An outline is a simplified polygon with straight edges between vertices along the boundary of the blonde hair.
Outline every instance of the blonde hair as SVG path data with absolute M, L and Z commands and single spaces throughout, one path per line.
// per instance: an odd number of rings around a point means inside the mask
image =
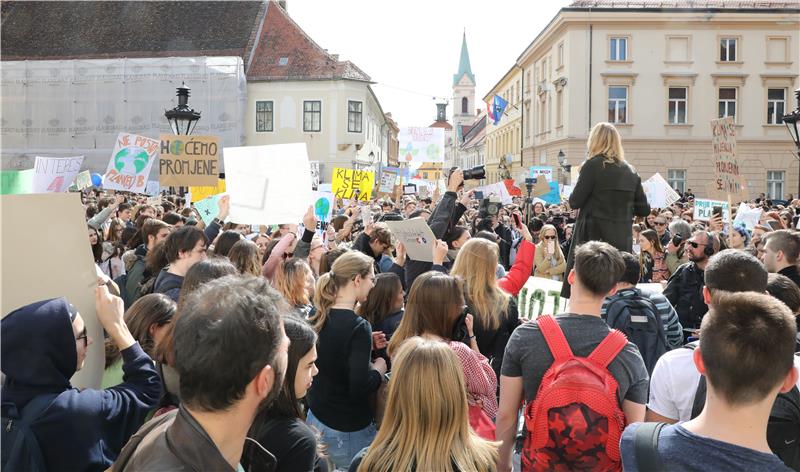
M 482 439 L 472 429 L 469 424 L 467 393 L 461 366 L 459 360 L 446 343 L 412 336 L 399 347 L 393 362 L 393 376 L 390 382 L 385 413 L 381 427 L 358 468 L 358 472 L 382 472 L 412 470 L 427 471 L 489 471 L 494 469 L 498 458 L 498 443 Z
M 545 242 L 544 237 L 547 231 L 552 231 L 555 236 L 555 241 L 556 254 L 560 254 L 562 258 L 563 256 L 560 247 L 560 242 L 557 229 L 553 224 L 547 224 L 543 225 L 540 231 L 540 241 L 537 246 L 537 250 L 544 247 Z
M 499 288 L 497 284 L 496 272 L 499 254 L 499 248 L 497 244 L 488 240 L 480 238 L 473 238 L 466 242 L 459 251 L 451 271 L 452 275 L 457 276 L 464 280 L 464 290 L 467 303 L 475 310 L 474 317 L 482 327 L 492 330 L 499 328 L 502 314 L 507 311 L 510 296 Z
M 313 274 L 312 270 L 304 259 L 296 258 L 292 258 L 283 262 L 279 267 L 274 278 L 273 285 L 293 307 L 303 306 L 310 303 L 309 295 L 306 291 L 306 279 L 309 273 Z
M 589 158 L 599 155 L 605 156 L 604 163 L 617 164 L 625 162 L 624 151 L 622 147 L 621 138 L 618 131 L 612 124 L 605 122 L 598 122 L 591 130 L 587 141 L 588 155 Z
M 349 251 L 336 259 L 330 271 L 320 276 L 316 284 L 314 298 L 314 305 L 317 311 L 309 320 L 316 332 L 320 332 L 326 321 L 331 307 L 335 302 L 338 291 L 349 284 L 357 276 L 366 277 L 370 272 L 373 266 L 373 259 L 358 251 Z

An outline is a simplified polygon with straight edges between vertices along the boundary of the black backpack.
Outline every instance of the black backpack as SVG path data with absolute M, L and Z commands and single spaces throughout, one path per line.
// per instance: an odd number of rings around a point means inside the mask
M 0 443 L 2 447 L 2 471 L 8 471 L 47 472 L 43 454 L 38 441 L 32 430 L 31 426 L 50 406 L 59 394 L 45 394 L 35 397 L 20 411 L 15 404 L 8 402 L 2 403 L 2 421 L 0 433 Z
M 800 472 L 800 391 L 795 385 L 788 393 L 779 393 L 771 410 L 767 428 L 767 438 L 769 447 L 784 463 L 787 467 Z M 705 376 L 701 375 L 694 398 L 691 415 L 692 419 L 699 415 L 705 404 L 707 385 Z M 697 341 L 683 346 L 689 349 L 697 348 Z
M 607 307 L 605 319 L 610 328 L 622 331 L 638 348 L 646 366 L 648 373 L 651 374 L 658 359 L 670 349 L 662 321 L 657 312 L 656 306 L 648 296 L 636 289 L 636 295 L 628 297 L 619 297 L 610 302 Z

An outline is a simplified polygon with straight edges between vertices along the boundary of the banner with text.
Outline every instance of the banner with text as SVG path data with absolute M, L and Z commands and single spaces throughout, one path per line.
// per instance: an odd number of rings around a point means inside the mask
M 443 162 L 445 149 L 445 138 L 444 129 L 440 128 L 420 127 L 405 127 L 400 129 L 398 134 L 400 162 Z
M 736 125 L 732 116 L 711 120 L 713 161 L 715 174 L 715 187 L 717 191 L 730 194 L 733 200 L 743 200 L 747 198 L 747 189 L 739 172 L 736 148 Z
M 157 158 L 161 141 L 129 133 L 119 133 L 103 181 L 103 187 L 107 190 L 116 190 L 143 193 L 145 189 L 150 171 L 154 162 Z
M 340 168 L 334 168 L 332 183 L 332 190 L 335 197 L 350 200 L 354 199 L 365 202 L 371 200 L 375 177 L 374 172 Z
M 386 223 L 395 239 L 404 244 L 407 253 L 413 260 L 431 262 L 433 261 L 433 250 L 435 243 L 435 236 L 425 220 L 419 217 L 403 221 L 387 221 Z
M 160 134 L 159 182 L 163 186 L 211 186 L 216 185 L 219 173 L 219 161 L 220 151 L 219 138 L 215 136 L 187 136 L 168 134 Z
M 384 193 L 391 193 L 394 191 L 395 185 L 399 185 L 400 172 L 400 168 L 390 167 L 386 167 L 382 169 L 380 179 L 379 192 Z
M 91 179 L 91 174 L 89 170 L 84 171 L 80 172 L 76 175 L 75 180 L 75 185 L 79 191 L 90 187 L 93 185 Z
M 713 216 L 714 207 L 722 207 L 722 214 L 723 222 L 729 221 L 730 215 L 730 208 L 727 202 L 715 200 L 695 199 L 694 212 L 694 220 L 707 221 Z
M 652 208 L 665 208 L 680 200 L 680 196 L 658 172 L 641 184 L 643 188 L 648 202 Z
M 314 213 L 317 220 L 317 226 L 315 229 L 318 234 L 323 235 L 328 225 L 331 220 L 335 202 L 335 198 L 332 192 L 326 192 L 314 191 L 314 201 L 313 205 L 314 209 Z
M 33 193 L 61 193 L 66 191 L 75 179 L 79 172 L 84 158 L 84 156 L 69 157 L 64 158 L 36 156 L 34 168 L 33 187 Z
M 535 178 L 541 175 L 545 176 L 548 182 L 553 182 L 553 168 L 546 166 L 532 166 L 529 168 L 530 172 L 529 176 L 532 178 Z

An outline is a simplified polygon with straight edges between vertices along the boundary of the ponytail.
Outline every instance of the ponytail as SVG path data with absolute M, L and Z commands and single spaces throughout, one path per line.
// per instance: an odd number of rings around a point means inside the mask
M 335 301 L 338 290 L 335 278 L 331 271 L 322 275 L 316 283 L 314 298 L 314 306 L 317 308 L 315 314 L 309 319 L 315 331 L 319 333 L 327 320 L 328 313 Z
M 329 312 L 336 300 L 339 290 L 353 281 L 356 276 L 366 277 L 373 266 L 373 259 L 358 251 L 349 251 L 335 260 L 330 271 L 320 276 L 316 284 L 314 298 L 316 312 L 309 320 L 315 330 L 318 334 L 326 323 Z

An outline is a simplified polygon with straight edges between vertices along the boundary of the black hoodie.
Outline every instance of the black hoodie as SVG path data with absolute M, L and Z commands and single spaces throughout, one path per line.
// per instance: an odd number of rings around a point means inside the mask
M 75 373 L 77 364 L 77 350 L 66 298 L 57 298 L 34 303 L 13 311 L 0 322 L 0 365 L 6 377 L 2 390 L 3 413 L 5 417 L 8 401 L 21 410 L 35 396 L 49 393 L 58 395 L 42 415 L 32 423 L 32 428 L 40 445 L 48 470 L 102 471 L 110 467 L 129 437 L 142 425 L 150 409 L 154 407 L 159 399 L 161 384 L 151 359 L 137 343 L 122 352 L 124 377 L 122 384 L 103 390 L 71 388 L 70 377 Z M 93 349 L 102 349 L 102 343 L 97 343 Z

